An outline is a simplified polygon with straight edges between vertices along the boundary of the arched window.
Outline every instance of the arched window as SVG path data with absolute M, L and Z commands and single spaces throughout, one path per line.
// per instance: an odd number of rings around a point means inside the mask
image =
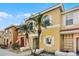
M 47 15 L 42 18 L 43 22 L 43 23 L 45 26 L 49 26 L 52 25 L 51 20 L 51 16 Z
M 31 22 L 28 24 L 28 27 L 31 31 L 33 28 L 33 22 Z

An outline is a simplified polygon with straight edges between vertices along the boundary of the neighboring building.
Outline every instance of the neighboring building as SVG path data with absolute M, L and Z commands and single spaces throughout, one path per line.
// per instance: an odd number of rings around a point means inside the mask
M 12 25 L 6 28 L 5 29 L 4 38 L 5 42 L 5 46 L 6 45 L 10 46 L 16 42 L 18 33 L 17 30 L 17 26 L 16 25 Z
M 64 51 L 68 51 L 73 52 L 77 53 L 75 52 L 79 53 L 79 7 L 76 7 L 65 11 L 61 13 L 62 17 L 62 21 L 61 25 L 62 23 L 61 29 L 61 33 L 60 31 L 61 35 L 62 39 L 61 38 L 62 42 L 62 46 L 63 45 L 61 50 Z
M 30 45 L 31 49 L 34 49 L 36 46 L 38 49 L 39 40 L 38 43 L 34 40 L 36 40 L 38 35 L 37 32 L 37 27 L 35 26 L 35 22 L 30 18 L 28 18 L 25 22 L 26 25 L 28 25 L 29 30 L 34 30 L 34 33 L 30 32 L 29 35 L 29 44 L 30 42 L 29 47 Z
M 37 33 L 36 32 L 32 33 L 30 30 L 34 30 L 33 29 L 35 30 L 35 25 L 34 24 L 35 22 L 29 18 L 29 20 L 25 21 L 25 24 L 28 25 L 29 31 L 31 32 L 28 33 L 29 37 L 29 39 L 26 38 L 25 32 L 21 31 L 23 30 L 18 29 L 18 40 L 15 42 L 19 42 L 20 47 L 21 45 L 22 50 L 31 49 L 33 49 L 33 39 L 37 37 Z
M 28 39 L 26 39 L 26 36 L 24 31 L 20 29 L 20 27 L 19 25 L 17 29 L 18 33 L 16 44 L 17 43 L 22 47 L 20 48 L 24 48 L 24 50 L 27 49 L 29 49 L 29 46 Z
M 0 30 L 0 44 L 4 44 L 4 31 L 2 30 Z
M 49 52 L 60 51 L 72 52 L 77 53 L 75 52 L 79 53 L 79 25 L 78 27 L 79 23 L 79 7 L 76 7 L 65 11 L 63 5 L 64 4 L 59 4 L 57 5 L 52 7 L 37 14 L 34 14 L 36 15 L 30 17 L 26 20 L 25 21 L 26 25 L 28 22 L 30 25 L 31 21 L 32 23 L 35 24 L 34 21 L 31 20 L 31 17 L 36 17 L 40 15 L 38 14 L 43 14 L 42 18 L 43 22 L 47 27 L 48 28 L 42 28 L 42 31 L 41 36 L 39 40 L 37 40 L 37 28 L 35 25 L 33 25 L 33 29 L 34 28 L 36 29 L 36 33 L 35 34 L 33 33 L 29 34 L 30 44 L 32 49 L 36 47 L 37 49 L 40 48 L 38 49 L 44 48 L 44 50 Z

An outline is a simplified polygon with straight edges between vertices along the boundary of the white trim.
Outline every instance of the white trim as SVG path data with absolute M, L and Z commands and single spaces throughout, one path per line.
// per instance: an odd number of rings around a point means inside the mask
M 47 26 L 47 28 L 49 28 L 60 27 L 60 24 L 55 24 L 57 25 Z
M 56 8 L 61 7 L 62 7 L 62 11 L 63 10 L 65 9 L 61 6 L 63 6 L 62 2 L 61 4 L 59 4 L 53 7 L 48 9 L 41 12 L 39 13 L 41 14 L 45 13 Z
M 55 38 L 50 35 L 49 36 L 45 36 L 44 39 L 44 45 L 47 46 L 51 47 L 53 45 L 54 47 L 55 42 Z M 47 44 L 46 42 L 46 38 L 48 37 L 52 38 L 51 44 Z
M 70 31 L 66 31 L 60 32 L 60 34 L 64 34 L 75 33 L 79 33 L 79 30 L 74 30 Z
M 38 36 L 38 34 L 29 34 L 29 36 Z
M 47 28 L 52 28 L 59 27 L 60 27 L 60 24 L 55 25 L 47 26 Z M 41 28 L 42 30 L 47 29 L 43 27 L 42 27 Z M 36 30 L 38 30 L 37 27 Z
M 63 14 L 68 13 L 77 9 L 79 9 L 79 7 L 76 7 L 65 11 L 60 14 Z
M 47 28 L 51 28 L 60 27 L 60 24 L 55 25 L 47 26 Z M 41 27 L 43 28 L 40 29 L 45 30 L 46 28 Z
M 18 33 L 18 35 L 25 35 L 25 33 Z
M 25 24 L 28 24 L 32 22 L 34 23 L 36 22 L 32 20 L 28 20 L 28 22 L 26 19 Z
M 58 4 L 50 8 L 38 13 L 33 15 L 33 16 L 28 17 L 28 19 L 31 17 L 35 17 L 39 15 L 40 14 L 46 13 L 47 12 L 56 8 L 61 7 L 64 12 L 64 8 L 62 3 L 61 3 L 59 4 Z M 26 20 L 25 19 L 25 21 L 26 21 Z
M 60 7 L 62 7 L 63 12 L 64 10 L 64 8 L 62 3 L 58 4 L 57 4 L 54 6 L 41 12 L 34 15 L 34 17 L 39 16 L 37 15 L 42 14 L 54 9 Z M 32 17 L 33 17 L 33 16 L 32 15 Z

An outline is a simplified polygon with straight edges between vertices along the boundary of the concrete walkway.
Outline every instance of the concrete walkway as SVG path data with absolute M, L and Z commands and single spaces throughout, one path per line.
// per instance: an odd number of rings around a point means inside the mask
M 10 52 L 4 49 L 0 49 L 0 56 L 16 56 L 18 54 Z
M 5 49 L 0 49 L 0 56 L 27 56 L 31 54 L 31 51 L 26 51 L 18 54 L 16 53 L 11 52 Z

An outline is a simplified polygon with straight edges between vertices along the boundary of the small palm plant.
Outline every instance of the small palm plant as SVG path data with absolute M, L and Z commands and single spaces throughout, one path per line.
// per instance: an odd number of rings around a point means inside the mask
M 30 29 L 28 25 L 27 24 L 23 24 L 19 26 L 21 27 L 19 29 L 23 32 L 25 33 L 26 39 L 28 39 L 28 41 L 30 49 L 31 49 L 29 38 L 29 35 L 31 32 L 34 33 L 34 29 Z
M 40 14 L 36 17 L 35 17 L 31 19 L 35 21 L 35 26 L 36 24 L 38 31 L 37 29 L 38 35 L 38 39 L 39 41 L 42 30 L 42 27 L 46 28 L 45 24 L 43 22 L 42 18 L 43 14 Z M 33 53 L 35 53 L 37 48 L 35 48 L 35 52 Z

